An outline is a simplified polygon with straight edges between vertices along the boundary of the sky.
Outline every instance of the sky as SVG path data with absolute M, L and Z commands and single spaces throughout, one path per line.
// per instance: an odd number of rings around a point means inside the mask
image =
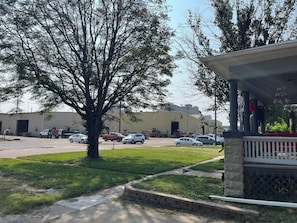
M 168 89 L 170 93 L 167 99 L 168 101 L 178 105 L 192 104 L 194 106 L 198 106 L 203 115 L 211 115 L 214 120 L 214 112 L 208 110 L 209 107 L 214 104 L 214 98 L 209 98 L 203 95 L 202 93 L 195 89 L 190 78 L 190 75 L 187 70 L 185 62 L 178 62 L 178 67 L 173 73 L 173 77 L 171 80 L 171 84 Z M 190 10 L 193 12 L 201 14 L 202 18 L 206 22 L 212 21 L 213 12 L 209 0 L 167 0 L 168 5 L 171 7 L 171 12 L 169 13 L 170 21 L 169 25 L 170 25 L 172 29 L 176 31 L 178 37 L 181 35 L 185 35 L 186 31 L 186 24 L 188 12 Z M 224 127 L 229 125 L 228 114 L 225 112 L 217 111 L 217 120 L 222 122 Z
M 190 75 L 187 70 L 184 63 L 177 62 L 178 68 L 174 70 L 173 74 L 173 78 L 171 80 L 171 84 L 168 88 L 169 92 L 167 99 L 167 101 L 175 104 L 180 106 L 187 104 L 191 104 L 194 106 L 198 106 L 203 115 L 211 115 L 214 120 L 214 112 L 206 110 L 214 103 L 214 99 L 208 98 L 196 90 L 191 83 Z M 170 19 L 169 26 L 176 32 L 178 37 L 181 33 L 185 33 L 186 23 L 188 13 L 188 9 L 194 12 L 200 13 L 205 21 L 210 21 L 213 14 L 212 11 L 209 0 L 167 0 L 167 4 L 169 5 L 170 9 L 169 15 Z M 20 108 L 25 112 L 32 112 L 36 111 L 40 109 L 37 103 L 28 99 L 30 97 L 24 97 L 20 104 Z M 12 109 L 16 107 L 16 101 L 11 101 L 7 103 L 1 103 L 0 108 L 0 112 L 8 112 Z M 227 117 L 227 113 L 218 111 L 217 114 L 217 120 L 222 122 L 224 126 L 230 125 Z M 62 110 L 66 110 L 66 108 L 62 108 Z

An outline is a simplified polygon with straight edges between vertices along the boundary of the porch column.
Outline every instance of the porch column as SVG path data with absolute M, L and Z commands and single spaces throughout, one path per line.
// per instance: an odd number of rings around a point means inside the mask
M 257 99 L 253 99 L 252 101 L 254 108 L 252 121 L 252 132 L 254 133 L 258 133 L 258 110 Z
M 249 112 L 250 114 L 249 107 L 249 92 L 247 91 L 243 91 L 244 107 L 244 114 L 243 118 L 244 124 L 244 132 L 250 132 L 250 127 Z
M 237 127 L 238 109 L 237 94 L 237 80 L 233 79 L 231 79 L 230 81 L 229 79 L 230 85 L 230 130 L 236 131 L 238 130 Z
M 230 83 L 230 130 L 224 133 L 224 195 L 227 196 L 244 197 L 244 180 L 243 163 L 244 159 L 243 154 L 243 133 L 239 131 L 237 127 L 238 109 L 238 103 L 237 80 L 231 78 Z

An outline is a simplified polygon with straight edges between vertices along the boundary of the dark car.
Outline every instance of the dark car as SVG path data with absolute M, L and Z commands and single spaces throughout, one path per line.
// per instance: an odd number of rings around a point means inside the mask
M 102 135 L 102 138 L 106 141 L 110 140 L 111 141 L 118 141 L 118 142 L 122 141 L 122 140 L 125 136 L 120 133 L 116 132 L 109 132 L 111 133 Z
M 214 138 L 213 138 L 209 136 L 199 136 L 195 138 L 196 140 L 202 142 L 203 144 L 207 144 L 211 145 L 215 144 L 215 142 Z

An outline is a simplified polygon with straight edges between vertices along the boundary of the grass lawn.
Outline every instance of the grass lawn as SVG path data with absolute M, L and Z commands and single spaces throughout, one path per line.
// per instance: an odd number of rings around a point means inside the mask
M 66 163 L 96 169 L 102 169 L 115 171 L 148 175 L 166 171 L 196 163 L 216 157 L 223 154 L 219 153 L 217 148 L 212 148 L 190 147 L 185 148 L 181 147 L 142 147 L 138 149 L 104 150 L 100 151 L 101 160 L 93 160 L 85 159 L 85 152 L 71 153 L 64 153 L 45 155 L 39 155 L 24 157 L 23 159 L 34 161 L 57 163 L 63 164 Z
M 224 162 L 220 161 L 213 161 L 215 162 L 210 162 L 203 164 L 199 164 L 190 168 L 193 170 L 196 170 L 208 172 L 212 172 L 220 170 L 224 170 Z
M 46 155 L 39 155 L 24 157 L 16 159 L 0 159 L 0 215 L 23 213 L 31 209 L 45 205 L 49 205 L 59 200 L 78 196 L 90 193 L 117 185 L 126 183 L 132 180 L 141 178 L 145 175 L 153 174 L 193 164 L 219 156 L 224 155 L 218 152 L 218 148 L 191 147 L 187 148 L 177 147 L 163 147 L 159 148 L 145 147 L 120 150 L 108 150 L 100 151 L 101 158 L 97 160 L 90 160 L 85 158 L 86 152 L 65 153 Z M 179 176 L 165 175 L 142 182 L 135 187 L 172 194 L 193 199 L 208 199 L 208 195 L 223 195 L 223 185 L 220 179 L 216 179 L 187 176 Z M 266 207 L 235 204 L 241 207 L 260 211 L 260 218 L 258 222 L 277 223 L 281 222 L 288 223 L 293 223 L 297 222 L 297 211 L 294 209 L 271 207 Z M 208 171 L 222 170 L 223 165 L 220 161 L 209 163 L 196 165 L 193 169 Z M 245 220 L 228 218 L 225 222 L 249 222 Z M 216 218 L 222 220 L 221 215 Z M 214 216 L 215 212 L 210 215 Z
M 132 180 L 141 178 L 145 175 L 153 174 L 189 165 L 213 158 L 220 155 L 217 148 L 210 148 L 193 147 L 189 148 L 175 147 L 161 147 L 157 148 L 147 147 L 119 150 L 106 150 L 100 151 L 101 158 L 97 160 L 91 160 L 86 158 L 86 152 L 65 153 L 46 155 L 38 155 L 25 157 L 14 159 L 0 159 L 0 215 L 22 213 L 39 206 L 52 204 L 59 200 L 74 197 L 93 192 L 103 189 L 126 183 Z
M 181 175 L 161 175 L 161 176 L 137 183 L 134 187 L 140 189 L 165 193 L 166 194 L 170 194 L 179 196 L 191 199 L 202 199 L 207 200 L 209 195 L 216 195 L 223 196 L 223 184 L 221 180 L 213 178 L 205 177 L 200 177 Z
M 162 175 L 157 177 L 146 180 L 133 185 L 136 188 L 152 191 L 175 195 L 191 199 L 197 199 L 208 200 L 208 195 L 214 195 L 223 196 L 223 182 L 219 179 L 214 179 L 205 177 L 187 176 L 183 175 L 179 176 L 173 175 Z M 275 207 L 259 206 L 254 205 L 238 204 L 234 203 L 231 205 L 254 210 L 260 212 L 260 219 L 256 222 L 267 223 L 297 223 L 297 209 Z M 209 172 L 219 170 L 221 170 L 224 164 L 218 161 L 214 161 L 209 163 L 199 164 L 190 169 L 205 171 Z M 225 216 L 220 215 L 216 215 L 216 213 L 212 213 L 211 216 L 215 219 L 220 220 L 224 220 L 224 222 L 235 223 L 241 222 L 248 223 L 254 221 L 249 221 L 245 219 L 237 218 L 229 218 Z M 230 203 L 221 202 L 217 201 L 218 203 L 230 205 Z

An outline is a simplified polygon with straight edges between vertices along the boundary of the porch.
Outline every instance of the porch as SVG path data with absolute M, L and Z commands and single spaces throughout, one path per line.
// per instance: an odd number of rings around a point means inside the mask
M 207 67 L 218 75 L 229 82 L 229 92 L 230 112 L 229 117 L 230 126 L 228 131 L 224 132 L 225 144 L 225 159 L 224 190 L 225 196 L 244 197 L 259 199 L 266 199 L 291 200 L 297 193 L 297 138 L 285 137 L 280 137 L 260 136 L 259 132 L 265 135 L 265 107 L 271 105 L 290 105 L 297 104 L 296 90 L 297 82 L 297 40 L 293 40 L 286 42 L 232 52 L 216 56 L 201 58 L 201 62 Z M 292 127 L 294 127 L 292 115 Z
M 243 166 L 244 178 L 244 197 L 247 198 L 284 201 L 297 202 L 297 137 L 250 136 L 243 136 L 243 152 L 244 162 Z
M 297 169 L 297 137 L 284 137 L 262 136 L 243 136 L 244 158 L 244 162 L 247 163 L 269 164 L 280 165 L 295 165 Z

